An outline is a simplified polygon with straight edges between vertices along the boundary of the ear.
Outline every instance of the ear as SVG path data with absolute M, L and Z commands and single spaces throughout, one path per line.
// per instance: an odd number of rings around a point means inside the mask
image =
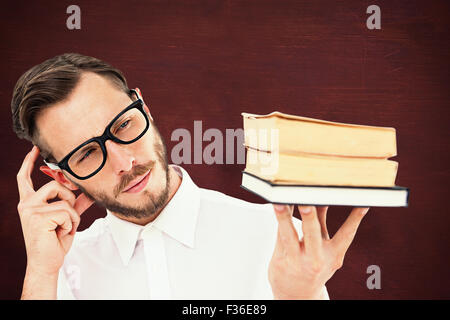
M 65 177 L 61 170 L 53 170 L 51 169 L 47 166 L 40 166 L 40 171 L 49 176 L 72 191 L 77 190 L 78 190 L 78 187 Z
M 148 114 L 151 120 L 153 121 L 153 118 L 149 110 L 149 109 L 145 103 L 144 104 L 144 108 L 145 110 Z
M 153 121 L 153 118 L 149 110 L 149 109 L 145 103 L 145 101 L 144 103 L 144 109 L 148 114 L 151 120 Z M 140 89 L 138 88 L 134 89 L 137 91 L 140 97 L 143 101 L 142 93 Z

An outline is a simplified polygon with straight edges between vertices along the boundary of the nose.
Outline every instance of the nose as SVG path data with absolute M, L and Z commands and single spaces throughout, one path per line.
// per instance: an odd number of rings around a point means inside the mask
M 105 144 L 107 152 L 107 160 L 110 164 L 116 174 L 120 175 L 129 171 L 133 168 L 135 160 L 134 156 L 130 155 L 124 147 L 126 145 L 121 145 L 114 142 L 108 139 Z

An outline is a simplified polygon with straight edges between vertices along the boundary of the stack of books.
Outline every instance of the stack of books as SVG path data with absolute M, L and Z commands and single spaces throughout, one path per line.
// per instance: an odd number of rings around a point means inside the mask
M 266 115 L 242 113 L 244 124 L 246 155 L 246 166 L 242 178 L 242 187 L 273 203 L 313 205 L 343 205 L 365 207 L 408 207 L 409 189 L 394 185 L 399 163 L 388 159 L 397 155 L 396 132 L 394 128 L 340 123 L 286 114 L 276 111 Z

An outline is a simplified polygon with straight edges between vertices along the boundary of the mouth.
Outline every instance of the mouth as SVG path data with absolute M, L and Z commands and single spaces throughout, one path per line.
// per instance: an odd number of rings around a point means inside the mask
M 133 181 L 125 188 L 123 192 L 130 193 L 136 193 L 141 191 L 147 184 L 149 180 L 152 170 L 151 168 L 145 175 L 140 177 Z

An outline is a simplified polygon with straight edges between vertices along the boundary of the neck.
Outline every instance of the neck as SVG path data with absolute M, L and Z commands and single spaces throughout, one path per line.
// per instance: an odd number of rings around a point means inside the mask
M 114 212 L 112 213 L 121 219 L 127 221 L 140 225 L 145 225 L 153 221 L 158 217 L 161 212 L 174 196 L 180 185 L 182 180 L 180 176 L 176 173 L 174 168 L 169 165 L 169 174 L 170 178 L 169 183 L 169 195 L 167 200 L 165 204 L 157 211 L 149 217 L 142 218 L 124 217 Z

